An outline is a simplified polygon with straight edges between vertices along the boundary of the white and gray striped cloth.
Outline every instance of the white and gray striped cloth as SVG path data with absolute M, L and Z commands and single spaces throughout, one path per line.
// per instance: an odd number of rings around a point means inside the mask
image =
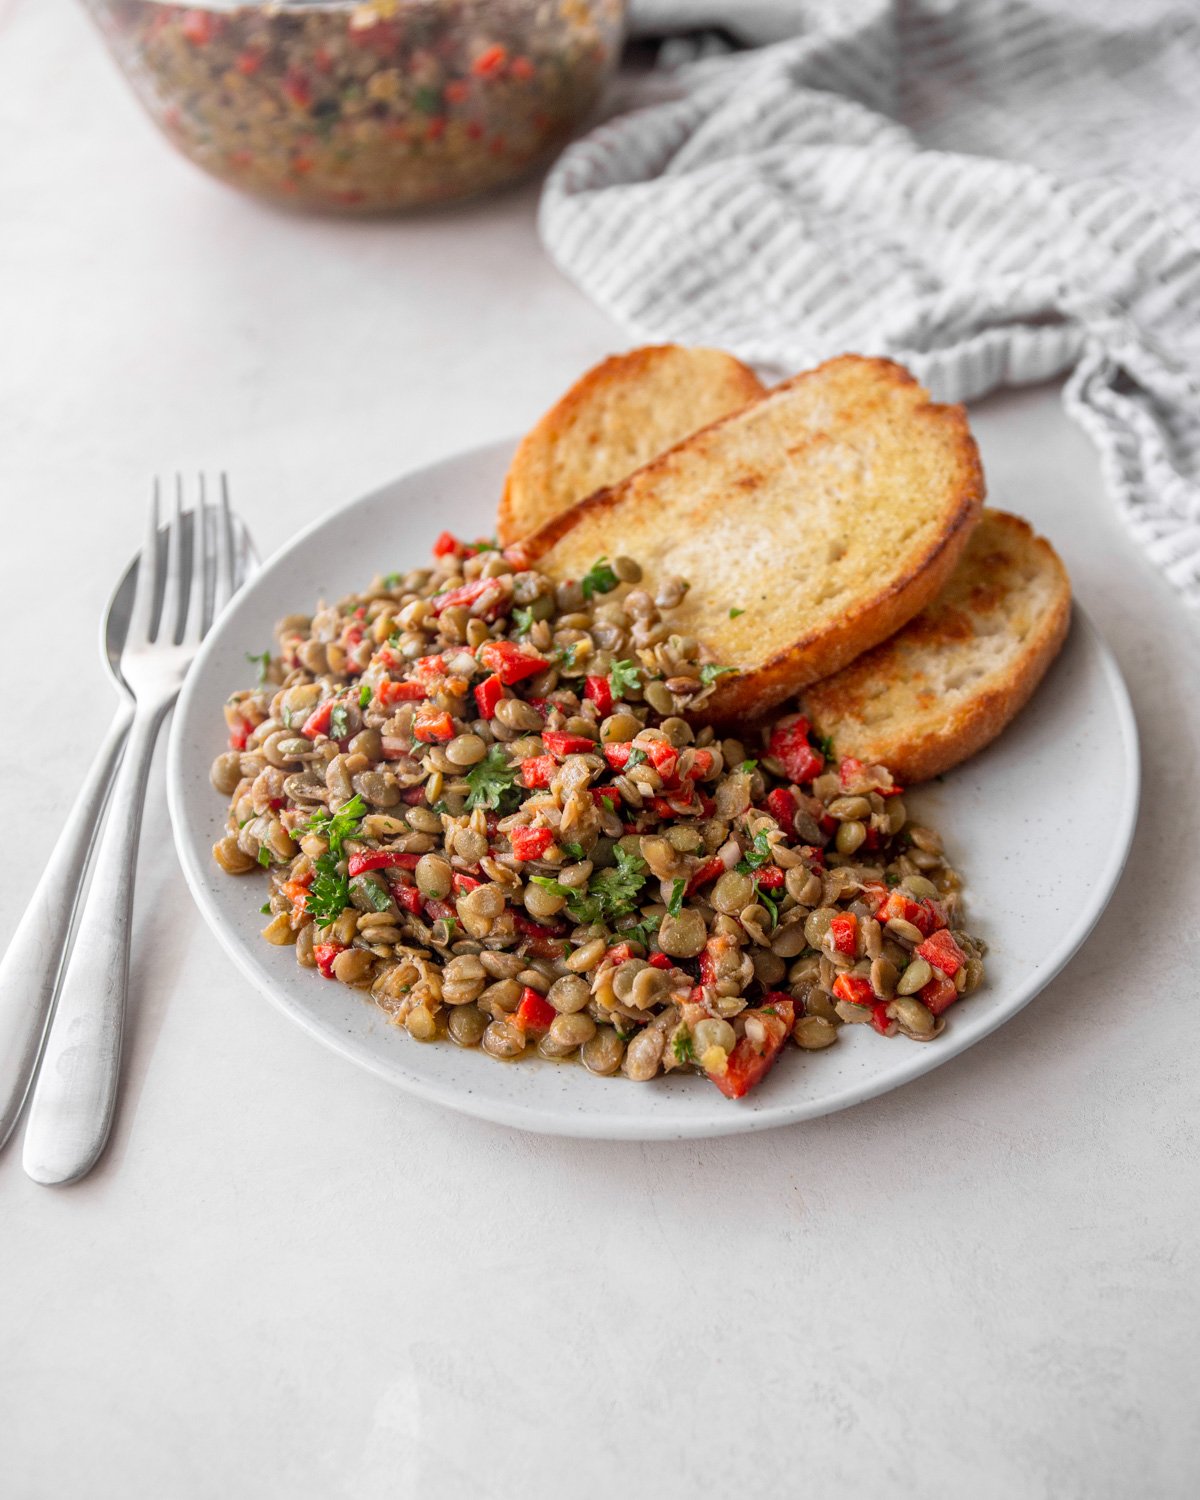
M 634 0 L 635 30 L 674 35 L 639 95 L 641 107 L 611 120 L 568 149 L 548 177 L 541 208 L 541 234 L 558 265 L 640 337 L 725 346 L 771 375 L 789 373 L 847 348 L 901 359 L 942 399 L 972 399 L 1000 385 L 1034 382 L 1069 370 L 1065 406 L 1098 443 L 1106 481 L 1138 539 L 1192 605 L 1200 608 L 1200 4 L 1195 0 L 749 0 Z

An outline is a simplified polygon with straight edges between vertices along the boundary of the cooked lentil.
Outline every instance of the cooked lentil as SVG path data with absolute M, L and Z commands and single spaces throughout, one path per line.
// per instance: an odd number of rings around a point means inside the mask
M 727 1095 L 738 1098 L 765 1075 L 789 1036 L 806 1052 L 829 1047 L 844 1022 L 928 1042 L 943 1030 L 946 1009 L 981 983 L 983 945 L 960 926 L 960 883 L 932 829 L 908 827 L 901 791 L 885 767 L 829 758 L 795 713 L 738 740 L 688 722 L 717 680 L 697 641 L 671 632 L 669 611 L 640 587 L 636 562 L 599 560 L 582 584 L 556 584 L 485 542 L 469 545 L 443 533 L 432 566 L 379 578 L 363 592 L 283 621 L 260 683 L 232 694 L 224 708 L 230 744 L 212 763 L 213 787 L 230 799 L 227 828 L 212 853 L 227 874 L 268 870 L 267 942 L 294 945 L 298 964 L 363 990 L 416 1040 L 450 1039 L 502 1059 L 578 1057 L 591 1072 L 645 1081 L 665 1071 L 702 1070 Z

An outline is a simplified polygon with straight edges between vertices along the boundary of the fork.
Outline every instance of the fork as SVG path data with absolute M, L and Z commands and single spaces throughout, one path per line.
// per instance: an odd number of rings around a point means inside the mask
M 159 730 L 206 632 L 235 590 L 233 527 L 224 475 L 218 507 L 209 505 L 202 475 L 195 507 L 185 516 L 182 478 L 176 477 L 173 518 L 166 529 L 165 566 L 159 532 L 160 484 L 155 481 L 127 636 L 119 666 L 135 704 L 128 740 L 95 859 L 93 879 L 62 976 L 59 994 L 32 1100 L 23 1151 L 24 1170 L 36 1181 L 47 1184 L 71 1183 L 88 1172 L 104 1149 L 115 1109 L 125 1011 L 134 884 L 140 827 L 148 775 Z M 211 608 L 207 607 L 209 563 L 215 564 Z

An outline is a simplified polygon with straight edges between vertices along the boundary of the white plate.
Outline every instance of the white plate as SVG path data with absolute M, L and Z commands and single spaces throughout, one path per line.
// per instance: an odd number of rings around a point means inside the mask
M 1117 884 L 1131 839 L 1137 810 L 1139 771 L 1136 727 L 1124 685 L 1110 652 L 1077 606 L 1067 644 L 1028 708 L 994 746 L 940 782 L 908 796 L 916 815 L 943 831 L 951 861 L 966 876 L 967 926 L 989 942 L 986 984 L 975 996 L 951 1009 L 945 1033 L 932 1045 L 879 1037 L 866 1027 L 845 1027 L 834 1048 L 810 1055 L 789 1047 L 764 1083 L 742 1102 L 728 1101 L 700 1076 L 673 1076 L 645 1084 L 590 1076 L 582 1067 L 528 1059 L 509 1065 L 447 1043 L 417 1044 L 356 992 L 298 967 L 290 950 L 270 946 L 259 937 L 265 880 L 224 877 L 213 864 L 210 848 L 222 831 L 225 802 L 209 785 L 208 766 L 225 744 L 221 706 L 229 691 L 248 683 L 247 651 L 261 651 L 279 617 L 352 592 L 380 572 L 419 565 L 444 527 L 468 537 L 488 533 L 512 444 L 501 443 L 460 455 L 405 477 L 327 516 L 276 554 L 218 623 L 188 677 L 174 717 L 169 756 L 169 798 L 179 855 L 195 900 L 220 941 L 253 985 L 324 1044 L 423 1098 L 501 1123 L 564 1135 L 619 1139 L 704 1137 L 763 1129 L 828 1113 L 890 1090 L 948 1061 L 1010 1018 L 1048 983 L 1083 943 Z

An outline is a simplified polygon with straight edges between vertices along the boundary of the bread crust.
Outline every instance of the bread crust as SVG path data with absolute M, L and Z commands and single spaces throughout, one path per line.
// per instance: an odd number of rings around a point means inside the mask
M 497 516 L 497 537 L 505 546 L 527 535 L 592 491 L 625 478 L 626 474 L 696 429 L 759 398 L 766 390 L 752 369 L 724 351 L 667 344 L 646 346 L 609 357 L 583 375 L 521 440 L 506 476 Z M 616 415 L 617 449 L 602 461 L 596 451 L 604 421 Z M 659 401 L 652 421 L 647 421 L 646 404 L 666 381 L 675 387 L 672 401 Z M 603 472 L 599 484 L 584 477 Z
M 1017 516 L 988 510 L 962 562 L 942 594 L 899 633 L 801 695 L 800 706 L 820 733 L 831 736 L 837 753 L 884 764 L 905 784 L 931 779 L 976 754 L 1000 734 L 1027 703 L 1063 644 L 1069 628 L 1071 592 L 1066 571 L 1052 546 Z M 958 698 L 937 686 L 956 676 L 956 668 L 968 666 L 981 641 L 980 625 L 1003 622 L 1012 648 L 1001 670 L 991 672 L 975 689 Z M 895 710 L 875 725 L 865 723 L 865 708 L 881 696 L 881 689 L 895 696 Z M 1018 636 L 1015 621 L 1030 616 L 1030 627 Z
M 721 678 L 701 717 L 724 725 L 755 718 L 808 684 L 834 672 L 900 628 L 931 601 L 952 574 L 981 511 L 984 489 L 982 468 L 963 406 L 936 405 L 905 369 L 889 360 L 844 354 L 781 384 L 747 410 L 718 420 L 658 456 L 617 485 L 599 491 L 556 516 L 520 544 L 525 557 L 555 573 L 553 551 L 584 522 L 595 522 L 606 528 L 616 551 L 624 507 L 635 506 L 640 519 L 670 487 L 686 460 L 720 461 L 720 454 L 739 423 L 796 390 L 804 394 L 815 381 L 817 392 L 845 381 L 860 398 L 864 423 L 869 423 L 874 408 L 882 408 L 887 387 L 911 391 L 919 398 L 906 410 L 906 431 L 933 444 L 953 480 L 936 533 L 923 548 L 874 590 L 863 595 L 842 616 L 803 633 L 750 667 Z M 708 629 L 694 628 L 722 660 L 722 642 L 746 638 L 740 628 L 716 618 Z M 791 454 L 799 458 L 822 440 L 822 432 L 798 433 Z M 729 506 L 739 504 L 739 484 L 752 483 L 753 476 L 731 478 Z M 804 496 L 796 496 L 794 523 L 804 518 Z

